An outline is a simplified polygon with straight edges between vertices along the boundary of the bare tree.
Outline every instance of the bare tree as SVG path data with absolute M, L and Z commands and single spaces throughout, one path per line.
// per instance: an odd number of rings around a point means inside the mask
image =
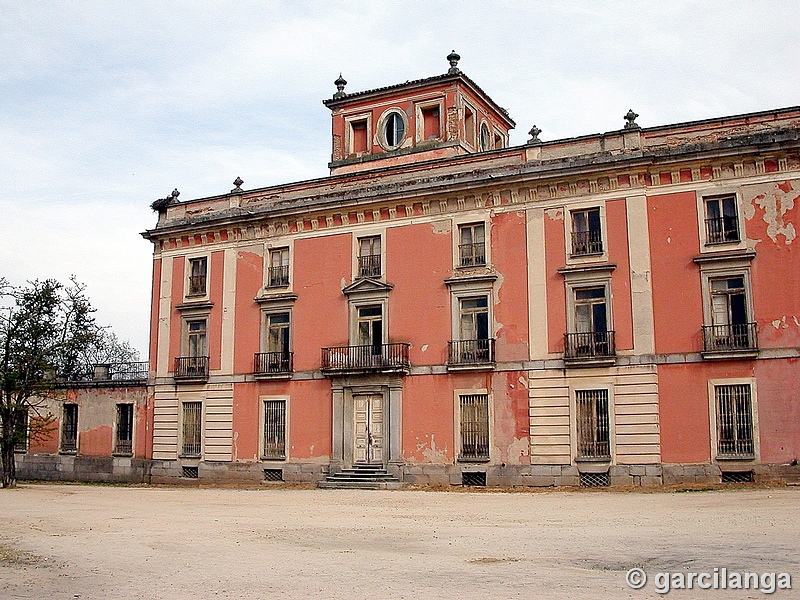
M 13 487 L 16 483 L 15 446 L 25 443 L 28 439 L 40 439 L 52 433 L 54 417 L 48 410 L 49 401 L 64 393 L 61 382 L 84 379 L 91 373 L 91 361 L 98 357 L 137 358 L 136 352 L 105 329 L 97 325 L 93 314 L 95 310 L 85 296 L 85 286 L 72 279 L 67 286 L 54 280 L 34 281 L 23 287 L 13 287 L 0 277 L 0 296 L 4 302 L 0 310 L 0 383 L 2 390 L 0 401 L 0 453 L 2 457 L 2 487 Z

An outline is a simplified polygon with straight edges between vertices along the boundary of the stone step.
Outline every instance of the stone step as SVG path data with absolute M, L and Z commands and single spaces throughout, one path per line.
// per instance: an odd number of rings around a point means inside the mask
M 326 480 L 318 483 L 318 487 L 322 489 L 398 489 L 402 487 L 403 483 L 397 480 L 360 481 L 355 480 L 335 481 Z

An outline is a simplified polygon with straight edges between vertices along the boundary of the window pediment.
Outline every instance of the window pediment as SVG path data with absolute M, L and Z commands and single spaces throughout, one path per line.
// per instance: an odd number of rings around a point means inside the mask
M 386 295 L 395 287 L 391 284 L 385 283 L 373 278 L 365 277 L 358 280 L 342 289 L 342 293 L 348 296 L 368 295 L 381 294 Z

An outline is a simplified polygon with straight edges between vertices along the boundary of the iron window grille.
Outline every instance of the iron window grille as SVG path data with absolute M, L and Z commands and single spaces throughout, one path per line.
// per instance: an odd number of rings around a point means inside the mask
M 263 458 L 269 459 L 286 459 L 285 445 L 286 405 L 285 400 L 264 400 Z
M 289 285 L 289 248 L 281 248 L 270 251 L 270 265 L 268 269 L 268 287 L 285 287 Z
M 715 385 L 716 422 L 717 436 L 717 456 L 723 458 L 739 458 L 750 459 L 754 458 L 754 448 L 753 425 L 751 398 L 751 388 L 749 384 Z
M 182 456 L 200 456 L 201 452 L 202 428 L 202 402 L 184 402 L 182 406 Z
M 378 278 L 382 275 L 381 254 L 381 240 L 380 236 L 372 236 L 359 239 L 358 274 L 359 278 Z
M 21 453 L 27 452 L 28 446 L 28 422 L 29 414 L 27 409 L 18 409 L 16 412 L 15 427 L 14 440 L 14 452 Z
M 460 460 L 489 460 L 489 426 L 488 395 L 484 394 L 460 395 Z
M 709 245 L 736 242 L 740 241 L 739 227 L 735 195 L 718 198 L 709 198 L 705 200 L 706 216 L 705 220 L 706 234 L 706 244 Z
M 485 230 L 484 224 L 478 224 L 463 225 L 459 227 L 459 248 L 460 266 L 464 267 L 483 266 L 487 264 L 486 257 Z
M 610 459 L 610 435 L 608 389 L 595 389 L 593 390 L 576 390 L 577 436 L 577 458 Z
M 117 424 L 114 453 L 118 454 L 132 454 L 133 422 L 133 404 L 117 404 L 116 409 L 116 414 Z
M 72 453 L 77 452 L 78 431 L 78 404 L 65 404 L 63 408 L 63 417 L 61 441 L 61 451 Z

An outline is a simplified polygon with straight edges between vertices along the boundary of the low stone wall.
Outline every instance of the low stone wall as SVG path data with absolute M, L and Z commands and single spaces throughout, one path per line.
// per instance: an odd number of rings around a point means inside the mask
M 124 457 L 103 457 L 79 456 L 66 454 L 22 453 L 16 455 L 16 467 L 18 479 L 53 481 L 68 481 L 122 483 L 143 483 L 149 480 L 148 470 L 150 461 L 143 459 Z

